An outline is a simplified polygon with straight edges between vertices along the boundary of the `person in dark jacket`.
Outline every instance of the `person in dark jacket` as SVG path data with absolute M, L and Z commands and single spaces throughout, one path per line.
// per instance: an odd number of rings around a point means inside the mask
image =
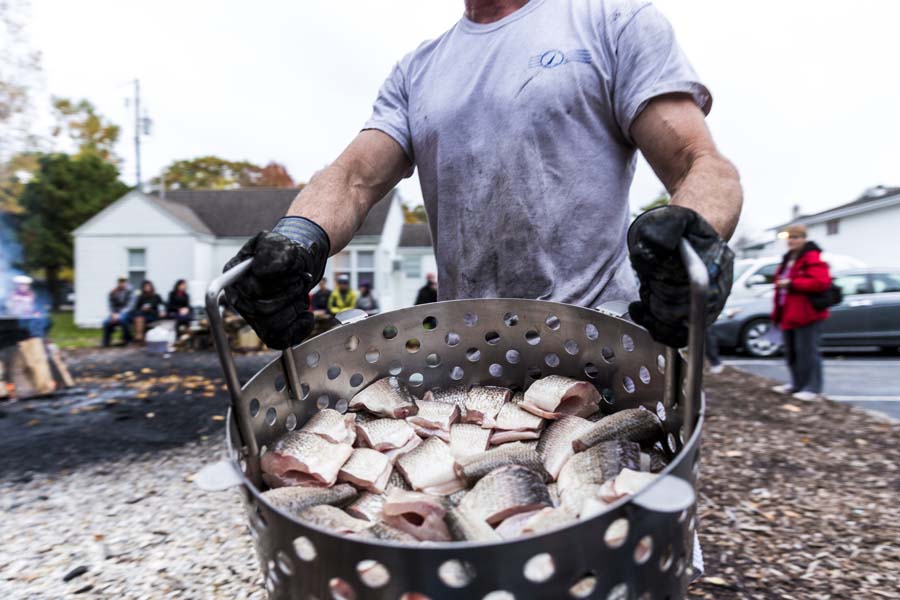
M 151 281 L 146 280 L 142 282 L 141 290 L 134 303 L 134 311 L 132 314 L 132 323 L 134 326 L 134 336 L 136 341 L 140 343 L 144 341 L 144 335 L 147 325 L 154 322 L 160 318 L 166 317 L 165 305 L 161 297 L 155 292 L 155 288 Z
M 829 317 L 828 309 L 818 310 L 811 304 L 810 295 L 826 291 L 832 285 L 828 264 L 821 259 L 821 249 L 813 241 L 808 241 L 806 228 L 802 225 L 792 225 L 786 230 L 789 249 L 775 275 L 775 294 L 772 320 L 782 330 L 787 361 L 791 375 L 791 383 L 775 387 L 777 392 L 790 393 L 799 400 L 813 400 L 823 392 L 823 370 L 820 350 L 822 321 Z
M 359 295 L 357 299 L 356 308 L 363 310 L 370 316 L 378 313 L 380 310 L 377 300 L 371 290 L 371 283 L 364 281 L 359 284 Z
M 176 320 L 176 330 L 180 331 L 188 328 L 193 317 L 193 311 L 190 302 L 190 298 L 187 292 L 187 285 L 185 279 L 179 279 L 175 284 L 168 296 L 168 300 L 166 304 L 167 314 L 169 318 Z
M 103 322 L 102 345 L 107 348 L 110 344 L 113 332 L 117 327 L 122 329 L 122 340 L 125 345 L 131 342 L 131 332 L 128 320 L 132 298 L 132 290 L 126 278 L 120 277 L 115 288 L 109 292 L 108 297 L 109 314 Z
M 437 285 L 435 273 L 428 273 L 426 276 L 426 284 L 419 290 L 415 301 L 415 305 L 419 305 L 429 303 L 437 302 Z
M 325 316 L 329 314 L 328 309 L 328 301 L 332 291 L 328 288 L 327 279 L 323 277 L 320 282 L 318 290 L 312 295 L 311 303 L 314 314 Z

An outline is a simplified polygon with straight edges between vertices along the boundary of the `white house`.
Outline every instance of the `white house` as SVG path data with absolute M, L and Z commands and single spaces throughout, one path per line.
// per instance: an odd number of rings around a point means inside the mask
M 135 191 L 128 193 L 75 230 L 75 321 L 80 326 L 98 326 L 107 314 L 107 295 L 118 277 L 125 275 L 136 289 L 144 279 L 152 281 L 163 299 L 178 279 L 187 279 L 193 305 L 201 305 L 206 287 L 247 239 L 262 229 L 270 229 L 285 212 L 299 190 L 293 189 L 238 189 L 234 190 L 182 190 L 169 192 L 165 199 Z M 370 281 L 384 311 L 412 304 L 425 272 L 434 270 L 434 259 L 426 225 L 404 226 L 402 209 L 395 190 L 373 208 L 348 247 L 329 261 L 326 274 L 331 282 L 337 273 L 349 273 L 354 289 L 363 281 Z M 400 246 L 405 234 L 408 243 Z
M 772 229 L 773 234 L 792 224 L 802 224 L 807 227 L 809 239 L 816 241 L 826 252 L 849 256 L 860 260 L 872 267 L 900 267 L 900 246 L 897 242 L 897 236 L 900 231 L 900 187 L 876 186 L 868 190 L 856 200 L 818 213 L 797 216 L 789 222 Z M 784 252 L 784 244 L 773 244 L 771 249 Z

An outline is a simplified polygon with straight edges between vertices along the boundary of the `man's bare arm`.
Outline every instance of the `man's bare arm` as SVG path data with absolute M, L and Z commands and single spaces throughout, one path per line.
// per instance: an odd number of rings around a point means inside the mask
M 380 200 L 399 182 L 410 167 L 410 162 L 400 145 L 391 137 L 379 130 L 367 130 L 360 133 L 333 163 L 315 175 L 290 206 L 286 216 L 298 216 L 310 219 L 323 228 L 330 238 L 332 255 L 345 247 L 362 224 L 371 207 Z
M 728 240 L 734 232 L 740 215 L 743 199 L 738 171 L 716 148 L 705 122 L 703 113 L 691 99 L 684 95 L 667 95 L 652 100 L 634 122 L 631 128 L 632 138 L 672 197 L 672 204 L 691 208 L 703 216 L 724 239 Z

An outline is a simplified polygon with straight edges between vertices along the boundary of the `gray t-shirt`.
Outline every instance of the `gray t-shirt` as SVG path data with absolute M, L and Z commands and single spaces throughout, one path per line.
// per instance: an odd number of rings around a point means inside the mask
M 706 113 L 712 100 L 678 46 L 669 23 L 650 2 L 631 0 L 533 0 L 498 22 L 480 25 L 465 18 L 437 39 L 422 44 L 395 66 L 379 93 L 372 116 L 364 128 L 381 130 L 397 141 L 418 169 L 437 259 L 440 299 L 487 297 L 539 298 L 586 306 L 636 298 L 636 284 L 627 259 L 625 236 L 629 220 L 628 193 L 635 169 L 635 147 L 629 135 L 630 126 L 650 99 L 670 92 L 688 93 Z

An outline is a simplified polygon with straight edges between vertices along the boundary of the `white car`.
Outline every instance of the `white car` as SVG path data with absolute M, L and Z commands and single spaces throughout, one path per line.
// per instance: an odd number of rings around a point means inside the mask
M 773 287 L 775 274 L 782 261 L 783 256 L 769 256 L 757 258 L 736 260 L 734 266 L 734 277 L 730 299 L 739 300 L 762 296 L 771 291 Z M 829 266 L 831 272 L 862 268 L 866 266 L 864 262 L 849 256 L 824 252 L 821 257 Z

